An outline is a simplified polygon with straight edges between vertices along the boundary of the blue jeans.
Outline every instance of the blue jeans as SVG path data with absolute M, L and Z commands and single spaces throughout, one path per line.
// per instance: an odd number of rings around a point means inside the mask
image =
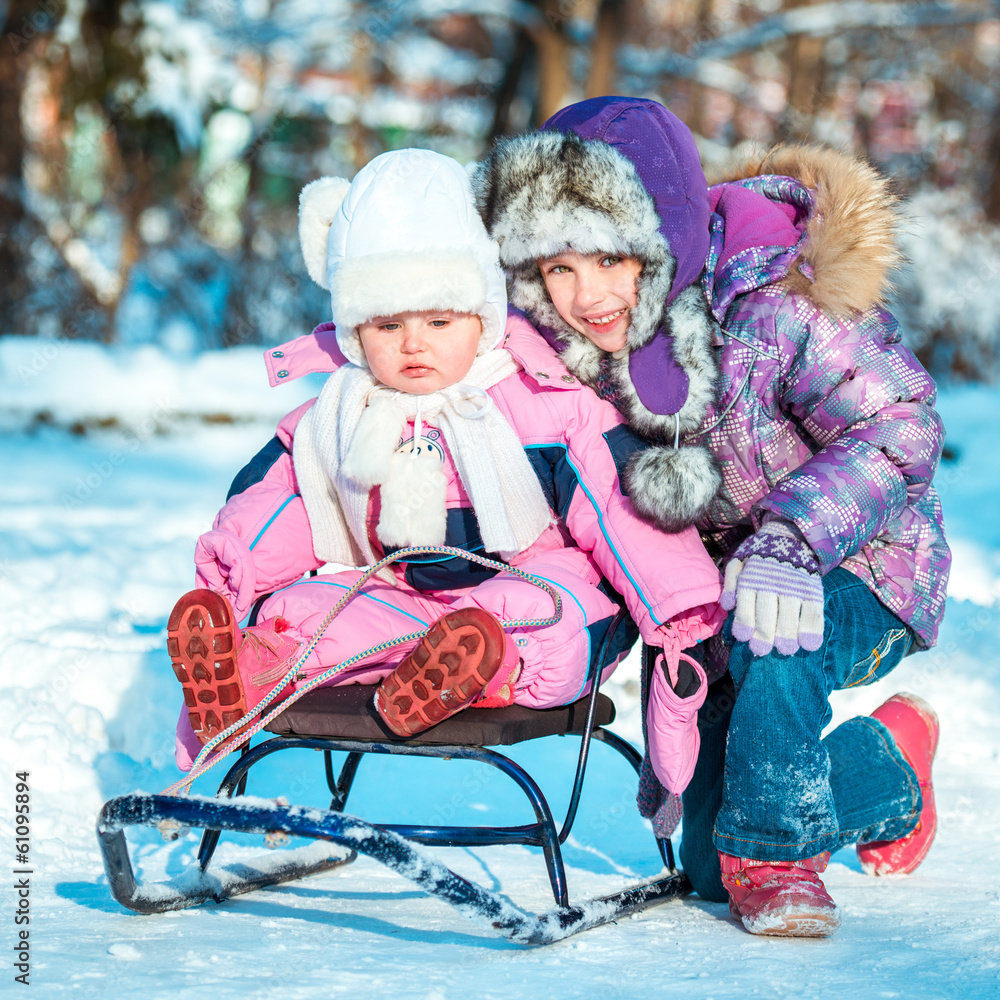
M 820 734 L 830 720 L 829 694 L 834 690 L 870 684 L 893 670 L 909 650 L 913 635 L 905 624 L 885 608 L 858 577 L 839 567 L 824 577 L 825 640 L 820 650 L 753 657 L 746 643 L 732 643 L 730 615 L 723 634 L 730 647 L 730 675 L 713 684 L 698 717 L 702 746 L 695 774 L 684 796 L 681 862 L 701 896 L 723 902 L 727 897 L 720 880 L 717 851 L 760 860 L 800 860 L 853 843 L 898 839 L 912 831 L 923 807 L 917 777 L 883 724 L 867 716 L 849 719 L 821 740 Z

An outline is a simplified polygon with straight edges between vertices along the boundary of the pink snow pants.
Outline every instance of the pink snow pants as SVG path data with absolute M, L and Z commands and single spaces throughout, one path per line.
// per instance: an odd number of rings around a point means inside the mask
M 412 633 L 422 632 L 448 611 L 480 606 L 501 620 L 541 619 L 553 616 L 552 600 L 544 590 L 518 577 L 502 573 L 466 591 L 418 591 L 404 583 L 397 587 L 373 578 L 330 624 L 302 669 L 306 681 L 377 644 Z M 600 577 L 587 556 L 578 549 L 557 549 L 532 557 L 517 568 L 542 578 L 562 596 L 562 619 L 554 625 L 507 629 L 517 645 L 523 668 L 515 687 L 515 703 L 537 709 L 569 704 L 585 694 L 590 658 L 598 654 L 588 627 L 612 617 L 619 607 L 598 588 Z M 264 602 L 257 618 L 260 622 L 279 615 L 291 624 L 287 634 L 306 645 L 331 609 L 363 573 L 353 570 L 304 579 L 272 595 Z M 419 638 L 366 658 L 323 684 L 376 683 L 389 674 L 418 643 Z M 177 728 L 176 755 L 178 765 L 186 771 L 200 749 L 182 708 Z M 620 652 L 604 667 L 603 676 L 610 674 L 624 653 Z

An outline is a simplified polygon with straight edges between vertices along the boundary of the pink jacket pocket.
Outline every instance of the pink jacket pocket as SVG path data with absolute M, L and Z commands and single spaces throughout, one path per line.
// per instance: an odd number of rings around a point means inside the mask
M 662 785 L 670 792 L 680 794 L 688 786 L 694 771 L 700 746 L 697 724 L 698 710 L 704 702 L 708 690 L 704 669 L 691 657 L 679 652 L 669 658 L 674 662 L 668 663 L 662 653 L 657 657 L 652 674 L 647 712 L 647 735 L 649 755 L 654 772 Z

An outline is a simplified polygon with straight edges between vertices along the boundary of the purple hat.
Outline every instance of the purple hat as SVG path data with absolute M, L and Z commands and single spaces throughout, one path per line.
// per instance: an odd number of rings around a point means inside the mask
M 683 122 L 663 106 L 652 100 L 620 97 L 600 97 L 574 104 L 556 113 L 542 126 L 542 130 L 570 131 L 584 139 L 598 139 L 608 144 L 633 165 L 640 182 L 653 201 L 660 223 L 658 228 L 677 264 L 668 298 L 668 302 L 700 276 L 708 253 L 710 208 L 708 186 L 692 134 Z
M 711 212 L 708 187 L 691 133 L 679 119 L 653 100 L 604 96 L 576 104 L 557 112 L 539 131 L 497 142 L 473 173 L 473 186 L 484 222 L 499 245 L 511 303 L 524 311 L 561 353 L 568 368 L 621 411 L 632 428 L 653 445 L 629 460 L 623 483 L 637 511 L 668 531 L 698 521 L 721 482 L 714 460 L 702 445 L 683 444 L 683 436 L 697 434 L 715 394 L 714 334 L 718 328 L 699 281 L 709 253 Z M 642 264 L 626 335 L 627 357 L 607 354 L 562 319 L 549 297 L 537 262 L 569 249 L 582 254 L 605 253 L 635 258 Z

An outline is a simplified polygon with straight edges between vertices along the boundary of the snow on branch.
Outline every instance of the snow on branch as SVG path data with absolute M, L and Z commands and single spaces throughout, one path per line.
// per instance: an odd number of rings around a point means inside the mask
M 747 28 L 724 36 L 703 41 L 685 55 L 669 52 L 650 53 L 630 46 L 622 52 L 624 67 L 643 74 L 663 73 L 698 80 L 704 75 L 699 68 L 706 62 L 712 62 L 759 49 L 768 44 L 794 36 L 826 37 L 857 28 L 867 27 L 888 31 L 919 27 L 971 24 L 1000 17 L 1000 0 L 978 4 L 954 3 L 871 3 L 860 0 L 845 0 L 804 7 L 792 8 Z M 723 82 L 721 89 L 737 92 Z

